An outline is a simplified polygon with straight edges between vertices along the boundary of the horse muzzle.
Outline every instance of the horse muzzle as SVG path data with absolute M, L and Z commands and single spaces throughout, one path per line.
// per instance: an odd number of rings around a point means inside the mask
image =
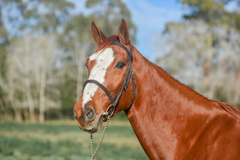
M 74 112 L 76 120 L 78 125 L 81 130 L 86 131 L 90 133 L 94 133 L 100 130 L 102 124 L 105 118 L 104 119 L 106 113 L 105 112 L 96 114 L 92 106 L 87 106 L 84 111 L 80 113 L 80 111 L 76 108 L 74 108 Z

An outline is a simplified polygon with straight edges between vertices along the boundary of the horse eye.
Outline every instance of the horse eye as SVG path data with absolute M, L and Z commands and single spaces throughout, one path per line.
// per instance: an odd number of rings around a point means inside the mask
M 116 68 L 122 68 L 126 65 L 122 62 L 118 62 L 116 66 Z
M 87 62 L 85 65 L 88 70 Z

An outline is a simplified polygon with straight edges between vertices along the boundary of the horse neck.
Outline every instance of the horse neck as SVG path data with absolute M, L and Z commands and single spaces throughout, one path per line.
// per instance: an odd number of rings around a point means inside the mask
M 199 112 L 204 112 L 205 108 L 204 107 L 206 103 L 210 103 L 210 101 L 176 80 L 169 75 L 161 68 L 150 62 L 145 58 L 134 48 L 133 49 L 134 59 L 133 68 L 135 75 L 137 88 L 136 93 L 136 98 L 132 107 L 127 115 L 130 122 L 141 144 L 145 151 L 148 155 L 150 159 L 173 159 L 175 150 L 174 150 L 177 144 L 177 139 L 178 133 L 182 130 L 180 125 L 175 124 L 182 123 L 186 123 L 186 115 L 190 115 L 194 112 L 191 107 L 194 103 L 194 108 L 199 107 Z

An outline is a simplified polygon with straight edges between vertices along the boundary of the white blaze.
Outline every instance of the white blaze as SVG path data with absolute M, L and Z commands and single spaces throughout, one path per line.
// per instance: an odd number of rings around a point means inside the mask
M 96 64 L 95 65 L 92 69 L 90 73 L 89 79 L 92 79 L 97 81 L 102 84 L 105 80 L 106 71 L 107 69 L 113 61 L 114 59 L 114 54 L 112 48 L 108 48 L 103 51 L 101 49 L 99 52 L 95 53 L 89 57 L 90 61 L 95 60 Z M 92 83 L 88 83 L 84 89 L 83 94 L 83 100 L 82 107 L 84 111 L 84 108 L 85 104 L 91 100 L 97 90 L 98 86 L 97 85 Z

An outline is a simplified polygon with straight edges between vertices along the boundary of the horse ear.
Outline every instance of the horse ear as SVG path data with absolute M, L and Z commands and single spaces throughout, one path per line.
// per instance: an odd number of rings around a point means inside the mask
M 128 28 L 127 23 L 123 18 L 122 21 L 120 25 L 119 26 L 118 31 L 118 35 L 120 39 L 120 42 L 126 45 L 128 45 L 130 43 L 129 36 Z
M 96 22 L 92 22 L 91 26 L 91 30 L 93 38 L 95 42 L 98 46 L 106 39 L 105 35 L 103 34 L 99 28 L 95 23 Z

